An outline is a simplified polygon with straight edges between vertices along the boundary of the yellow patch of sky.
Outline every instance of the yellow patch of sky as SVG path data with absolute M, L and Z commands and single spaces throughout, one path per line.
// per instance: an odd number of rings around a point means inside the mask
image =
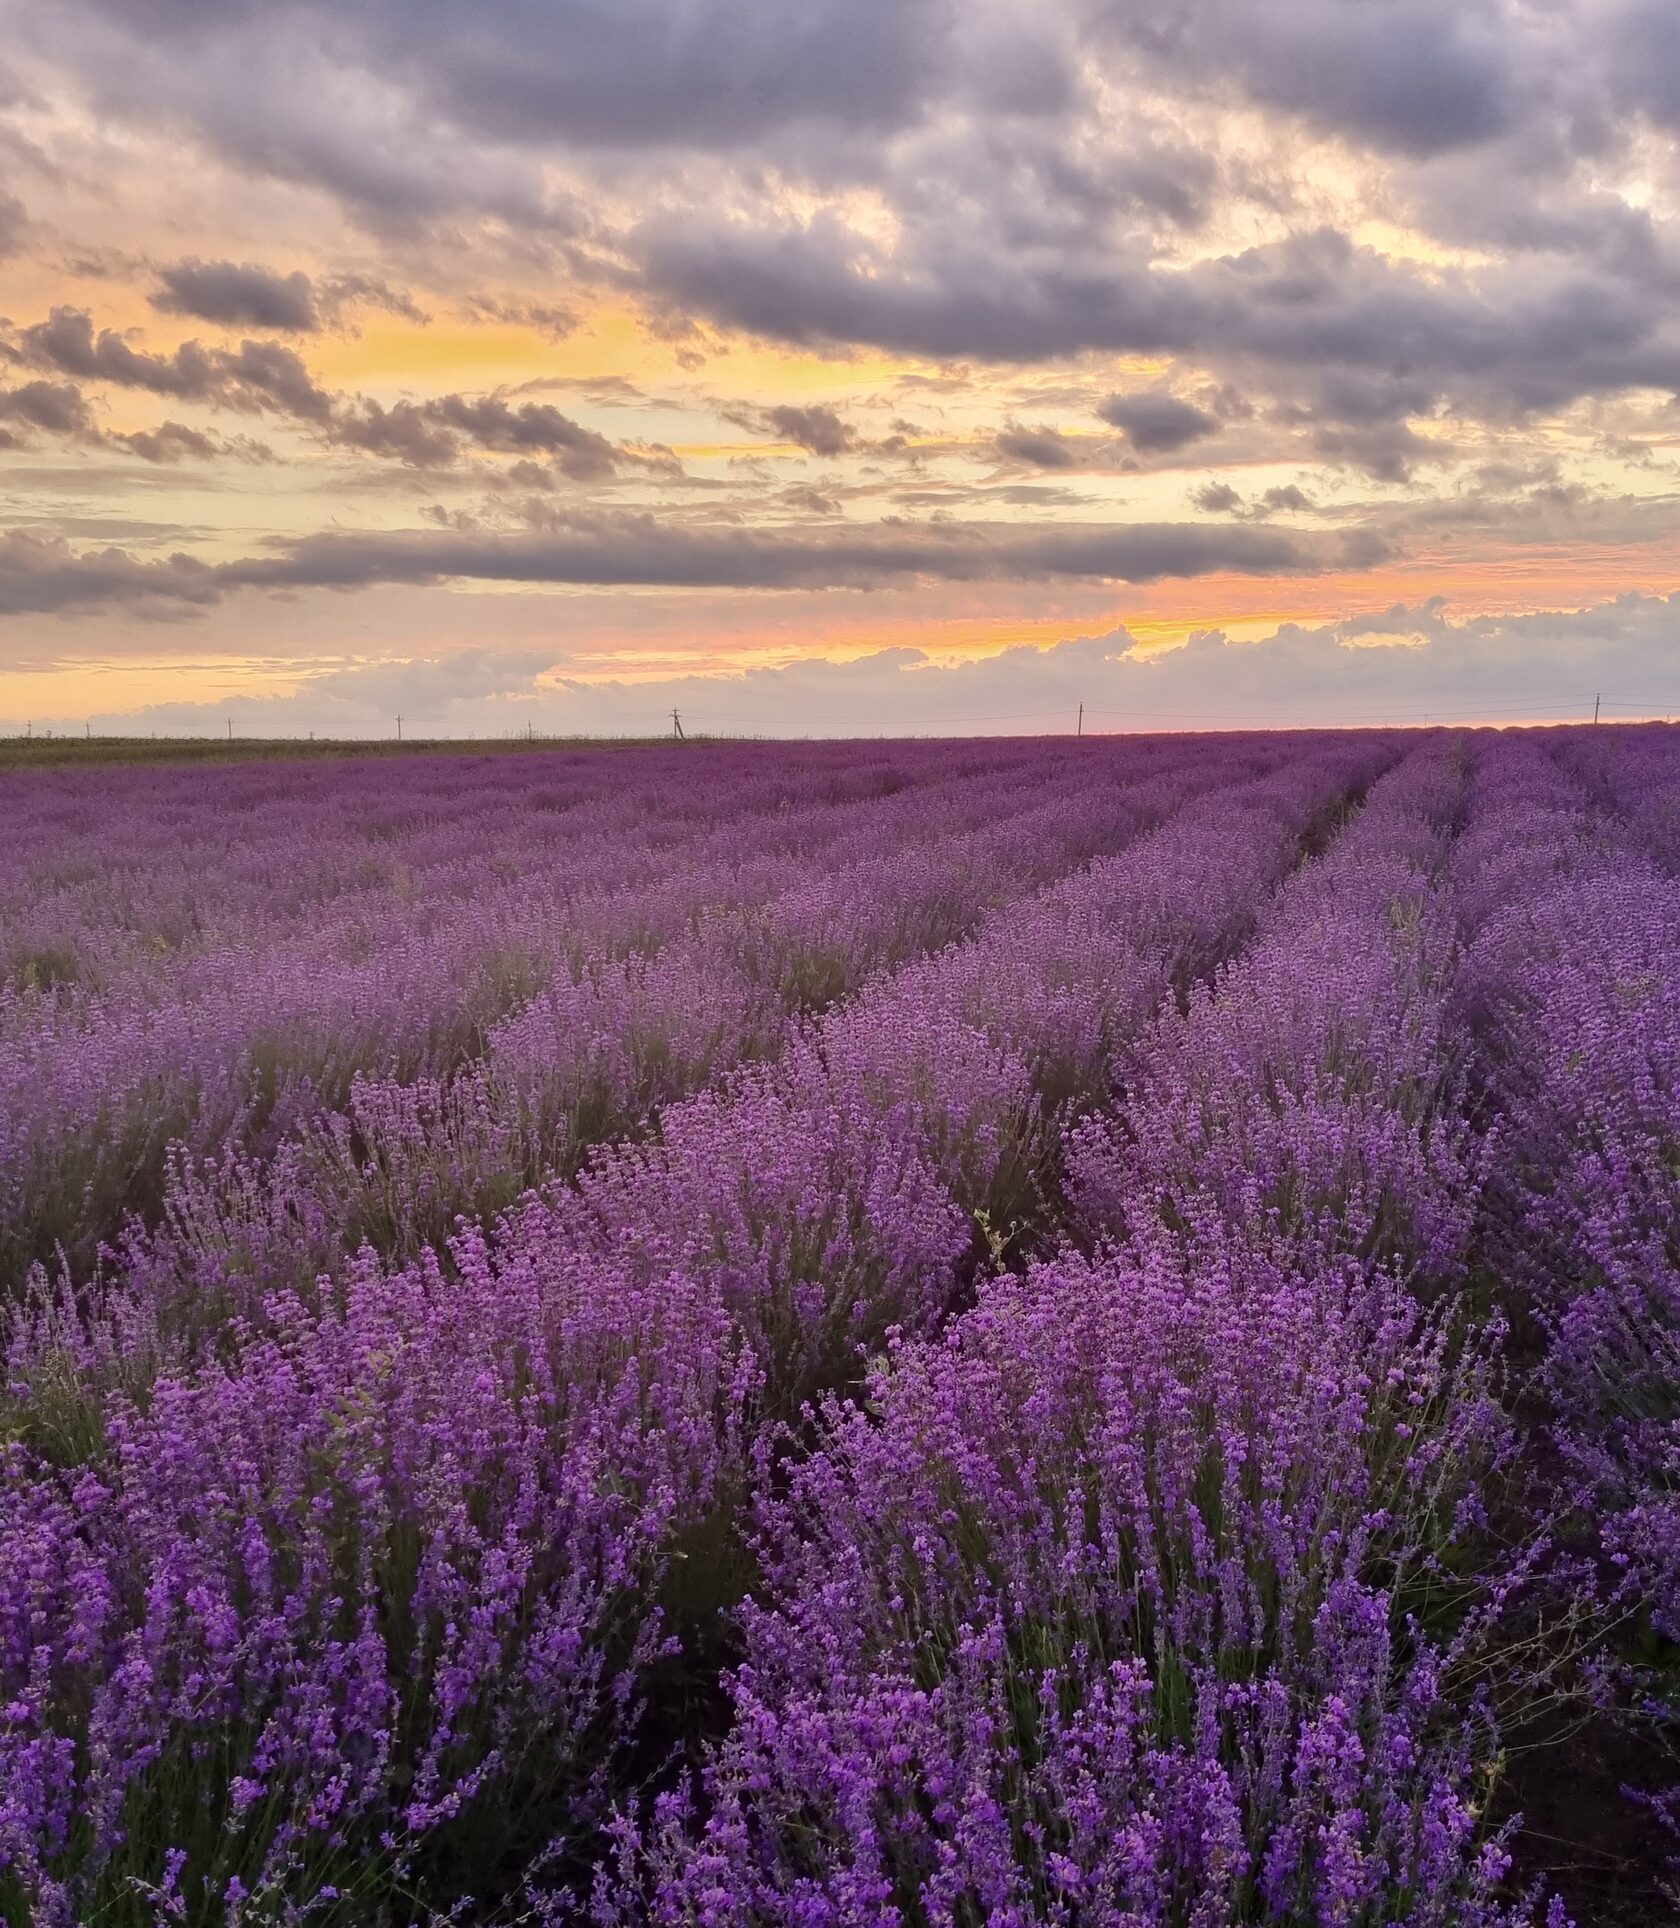
M 579 382 L 611 376 L 639 384 L 662 383 L 692 388 L 697 371 L 683 366 L 684 340 L 659 337 L 632 305 L 602 305 L 584 309 L 577 330 L 557 342 L 517 323 L 473 321 L 439 315 L 426 325 L 386 316 L 368 316 L 357 335 L 323 336 L 310 345 L 309 358 L 318 378 L 333 385 L 381 391 L 419 384 L 444 389 L 553 379 Z M 898 379 L 919 365 L 885 356 L 828 357 L 732 337 L 725 344 L 726 352 L 707 356 L 707 375 L 739 396 L 836 395 Z
M 1450 246 L 1436 241 L 1417 230 L 1382 217 L 1367 217 L 1354 224 L 1349 231 L 1353 242 L 1392 259 L 1435 270 L 1454 268 L 1477 268 L 1493 265 L 1496 257 L 1481 250 Z
M 226 699 L 290 695 L 307 680 L 297 667 L 272 665 L 248 658 L 229 656 L 183 656 L 153 659 L 87 661 L 50 669 L 0 670 L 0 717 L 61 719 L 137 710 L 158 702 L 214 702 Z

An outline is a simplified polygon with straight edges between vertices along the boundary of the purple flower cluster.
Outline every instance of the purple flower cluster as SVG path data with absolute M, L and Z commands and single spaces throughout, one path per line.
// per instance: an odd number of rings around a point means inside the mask
M 1462 802 L 1462 768 L 1431 748 L 1379 784 L 1362 816 L 1264 912 L 1254 946 L 1161 1022 L 1114 1117 L 1073 1128 L 1072 1191 L 1098 1246 L 981 1282 L 979 1302 L 931 1343 L 895 1338 L 860 1402 L 827 1405 L 821 1443 L 760 1506 L 767 1585 L 745 1611 L 747 1656 L 731 1682 L 735 1720 L 705 1772 L 701 1801 L 666 1795 L 642 1828 L 625 1825 L 620 1870 L 600 1886 L 604 1913 L 674 1922 L 1515 1921 L 1529 1914 L 1498 1895 L 1509 1857 L 1477 1820 L 1497 1742 L 1484 1706 L 1454 1689 L 1464 1644 L 1493 1608 L 1457 1600 L 1459 1557 L 1483 1523 L 1477 1477 L 1508 1449 L 1493 1389 L 1496 1337 L 1419 1298 L 1458 1277 L 1475 1201 L 1457 1098 L 1460 1057 L 1443 1007 L 1454 956 L 1444 853 Z
M 1097 759 L 901 748 L 891 759 L 716 755 L 643 757 L 630 785 L 617 758 L 545 758 L 547 785 L 498 761 L 405 767 L 404 776 L 287 765 L 189 780 L 221 791 L 189 802 L 179 776 L 129 771 L 67 799 L 63 779 L 16 780 L 0 967 L 0 1265 L 46 1256 L 57 1239 L 84 1258 L 136 1208 L 156 1216 L 171 1144 L 221 1162 L 328 1135 L 318 1190 L 351 1222 L 361 1205 L 330 1141 L 348 1131 L 363 1163 L 384 1158 L 374 1086 L 468 1077 L 470 1111 L 488 1110 L 512 1191 L 594 1140 L 626 1131 L 730 1057 L 771 1051 L 787 1022 L 925 949 L 967 932 L 988 909 L 1133 836 L 1198 778 L 1150 749 Z M 121 788 L 120 824 L 98 828 L 100 792 Z M 458 1186 L 452 1210 L 507 1202 Z
M 93 1279 L 38 1274 L 9 1332 L 10 1492 L 26 1554 L 6 1667 L 14 1714 L 4 1775 L 7 1878 L 43 1919 L 68 1918 L 171 1879 L 197 1910 L 230 1893 L 356 1910 L 370 1880 L 448 1896 L 450 1881 L 505 1879 L 509 1859 L 588 1836 L 678 1629 L 743 1556 L 738 1518 L 767 1423 L 822 1386 L 856 1381 L 864 1352 L 898 1326 L 930 1331 L 959 1293 L 984 1213 L 1009 1207 L 1053 1131 L 1045 1094 L 1074 1034 L 1087 1083 L 1168 986 L 1236 940 L 1306 829 L 1392 755 L 1380 742 L 1298 746 L 1208 745 L 1156 778 L 1093 758 L 1023 812 L 1019 902 L 965 912 L 975 935 L 813 1020 L 796 1018 L 780 1058 L 663 1109 L 654 1143 L 617 1145 L 511 1214 L 500 1231 L 427 1238 L 440 1192 L 479 1157 L 494 1169 L 506 1123 L 470 1068 L 450 1076 L 353 1073 L 346 1123 L 318 1108 L 269 1145 L 231 1144 L 210 1167 L 180 1150 L 160 1224 L 139 1223 Z M 355 1177 L 359 1218 L 336 1213 L 322 1169 Z M 933 867 L 911 865 L 915 897 L 953 888 Z M 335 1259 L 348 1224 L 385 1247 Z M 1009 841 L 1004 798 L 992 795 L 992 853 Z M 1101 1018 L 1070 1035 L 1068 1015 L 1092 1000 Z M 489 1830 L 509 1837 L 493 1856 L 466 1848 Z M 1165 817 L 1131 853 L 1099 853 Z M 46 1580 L 34 1579 L 42 1543 L 58 1549 Z
M 1504 1474 L 1528 1437 L 1511 1415 L 1500 1301 L 1531 1307 L 1545 1328 L 1543 1387 L 1568 1461 L 1601 1495 L 1604 1545 L 1680 1638 L 1680 1387 L 1674 1000 L 1680 896 L 1650 786 L 1680 786 L 1666 738 L 1364 735 L 682 750 L 6 779 L 25 840 L 0 857 L 0 1257 L 10 1273 L 0 1340 L 0 1918 L 19 1924 L 556 1918 L 697 1924 L 1527 1923 L 1499 1803 L 1501 1639 L 1534 1557 Z
M 1487 799 L 1486 832 L 1459 855 L 1483 916 L 1464 969 L 1465 1007 L 1482 1032 L 1486 1078 L 1501 1113 L 1494 1191 L 1505 1264 L 1547 1335 L 1546 1379 L 1563 1448 L 1590 1481 L 1603 1543 L 1645 1601 L 1658 1632 L 1680 1641 L 1680 879 L 1658 858 L 1650 828 L 1654 751 L 1636 745 L 1624 766 L 1597 752 L 1592 787 L 1518 746 L 1486 761 L 1479 780 Z

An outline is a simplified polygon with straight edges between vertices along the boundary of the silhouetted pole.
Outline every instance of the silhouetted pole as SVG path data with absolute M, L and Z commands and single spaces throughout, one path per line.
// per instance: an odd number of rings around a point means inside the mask
M 232 742 L 232 732 L 231 717 L 227 721 L 227 736 L 229 741 Z
M 1076 731 L 1076 735 L 1082 738 L 1083 704 L 1079 704 L 1078 721 Z
M 1600 717 L 1600 708 L 1601 696 L 1595 693 L 1595 702 L 1594 721 L 1595 725 L 1599 723 Z
M 402 718 L 400 712 L 396 717 L 396 734 L 399 744 L 402 740 Z
M 674 740 L 685 740 L 684 734 L 680 720 L 679 711 L 674 707 L 672 712 Z

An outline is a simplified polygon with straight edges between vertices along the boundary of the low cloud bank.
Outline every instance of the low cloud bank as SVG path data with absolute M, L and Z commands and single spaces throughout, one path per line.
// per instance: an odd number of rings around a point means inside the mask
M 1124 629 L 1043 649 L 1021 646 L 984 660 L 943 667 L 918 649 L 889 649 L 842 664 L 814 659 L 737 674 L 689 674 L 640 682 L 579 680 L 558 649 L 480 649 L 324 670 L 286 696 L 168 705 L 92 719 L 94 729 L 219 733 L 230 717 L 239 734 L 393 735 L 399 712 L 408 735 L 656 734 L 668 731 L 673 707 L 690 733 L 799 736 L 1072 732 L 1082 704 L 1086 731 L 1371 723 L 1559 721 L 1590 717 L 1597 697 L 1607 718 L 1680 714 L 1680 594 L 1666 597 L 1631 594 L 1585 610 L 1453 621 L 1440 598 L 1313 628 L 1287 625 L 1260 643 L 1234 643 L 1218 631 L 1199 633 L 1182 649 L 1146 655 Z

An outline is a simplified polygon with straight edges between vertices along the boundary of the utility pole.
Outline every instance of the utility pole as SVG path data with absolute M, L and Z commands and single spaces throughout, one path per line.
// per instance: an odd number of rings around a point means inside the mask
M 399 743 L 402 741 L 402 718 L 399 712 L 396 717 L 396 736 Z
M 227 738 L 231 742 L 233 736 L 231 718 L 227 719 Z
M 679 712 L 674 706 L 672 712 L 674 740 L 686 740 L 681 724 Z
M 1082 738 L 1083 709 L 1083 704 L 1079 704 L 1078 722 L 1075 735 Z
M 1601 696 L 1595 693 L 1594 725 L 1598 724 L 1600 719 L 1600 708 Z

